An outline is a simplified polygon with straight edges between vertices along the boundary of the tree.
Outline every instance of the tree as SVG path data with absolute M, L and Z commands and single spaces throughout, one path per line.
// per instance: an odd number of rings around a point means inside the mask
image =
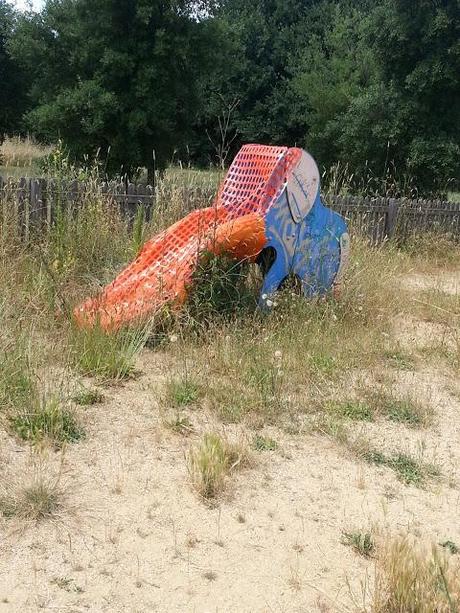
M 16 14 L 6 0 L 0 0 L 0 114 L 0 142 L 5 134 L 9 132 L 15 131 L 19 128 L 21 115 L 24 110 L 25 99 L 24 95 L 23 86 L 24 80 L 19 68 L 11 56 L 8 49 L 8 44 L 14 29 Z
M 30 93 L 36 107 L 25 118 L 37 135 L 50 141 L 61 137 L 77 159 L 101 151 L 101 155 L 108 156 L 108 167 L 113 171 L 131 173 L 137 166 L 147 166 L 152 177 L 155 156 L 157 167 L 163 167 L 176 149 L 186 142 L 199 100 L 198 76 L 212 60 L 213 29 L 209 19 L 196 17 L 203 4 L 184 0 L 49 0 L 41 14 L 24 16 L 18 27 L 12 46 L 15 56 L 26 68 L 33 81 Z
M 369 89 L 378 79 L 375 61 L 366 40 L 369 8 L 364 2 L 336 2 L 326 1 L 313 8 L 310 12 L 309 19 L 312 25 L 304 45 L 299 48 L 291 60 L 289 88 L 298 101 L 296 111 L 302 115 L 305 129 L 301 142 L 311 150 L 324 167 L 328 167 L 339 160 L 348 162 L 349 148 L 343 146 L 342 137 L 344 126 L 344 118 L 354 100 Z M 368 136 L 360 134 L 360 140 L 352 143 L 353 147 L 361 147 Z
M 361 99 L 353 103 L 343 144 L 349 147 L 352 135 L 362 131 L 366 124 L 380 123 L 381 138 L 379 142 L 371 136 L 366 152 L 376 160 L 384 145 L 385 135 L 391 143 L 391 155 L 402 170 L 411 174 L 417 187 L 423 192 L 444 191 L 450 181 L 458 183 L 460 176 L 460 94 L 459 80 L 460 68 L 460 5 L 458 0 L 385 0 L 375 11 L 369 32 L 369 44 L 375 55 L 381 76 L 380 97 L 375 90 L 371 96 L 366 91 Z M 386 135 L 381 120 L 382 115 L 391 127 Z
M 304 45 L 309 11 L 315 0 L 233 0 L 223 0 L 215 14 L 215 20 L 220 42 L 214 53 L 214 69 L 202 77 L 203 105 L 195 126 L 195 140 L 193 150 L 200 160 L 215 159 L 215 153 L 204 135 L 209 134 L 213 143 L 220 139 L 219 119 L 234 102 L 239 101 L 232 113 L 228 129 L 232 142 L 232 155 L 243 142 L 257 142 L 269 144 L 293 144 L 303 139 L 305 132 L 303 117 L 296 112 L 298 100 L 289 87 L 290 56 L 300 45 Z

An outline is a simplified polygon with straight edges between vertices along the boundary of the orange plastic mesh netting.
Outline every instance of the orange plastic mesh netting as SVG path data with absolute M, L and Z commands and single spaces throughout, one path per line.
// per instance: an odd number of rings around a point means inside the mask
M 240 150 L 229 170 L 212 207 L 194 211 L 146 243 L 137 257 L 126 269 L 95 298 L 90 299 L 75 309 L 76 320 L 81 325 L 93 325 L 97 322 L 105 329 L 114 328 L 151 313 L 167 302 L 184 300 L 187 288 L 202 253 L 207 251 L 218 253 L 225 251 L 240 259 L 253 258 L 259 253 L 265 244 L 263 216 L 280 195 L 286 183 L 288 173 L 300 159 L 301 150 L 294 148 L 247 145 Z

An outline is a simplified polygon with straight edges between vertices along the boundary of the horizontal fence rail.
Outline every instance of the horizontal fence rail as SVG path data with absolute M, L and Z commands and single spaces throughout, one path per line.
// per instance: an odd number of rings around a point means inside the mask
M 168 199 L 169 194 L 160 188 L 154 189 L 151 185 L 133 183 L 69 181 L 45 178 L 5 178 L 0 176 L 0 213 L 5 220 L 5 208 L 14 217 L 21 234 L 28 238 L 31 229 L 46 224 L 52 224 L 59 210 L 76 211 L 90 197 L 95 194 L 99 195 L 111 205 L 117 207 L 121 214 L 132 220 L 141 207 L 145 220 L 150 221 L 157 198 Z M 386 239 L 397 238 L 402 239 L 415 233 L 428 232 L 439 232 L 448 233 L 460 239 L 460 203 L 433 200 L 379 197 L 372 197 L 327 194 L 324 198 L 328 205 L 346 218 L 351 227 L 367 235 L 373 242 L 378 243 Z M 197 186 L 185 185 L 174 186 L 175 196 L 183 205 L 184 213 L 210 203 L 218 189 L 211 185 Z

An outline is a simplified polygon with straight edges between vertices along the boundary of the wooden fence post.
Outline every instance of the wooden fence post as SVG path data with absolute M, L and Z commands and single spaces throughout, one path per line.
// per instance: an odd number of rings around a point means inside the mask
M 390 239 L 394 236 L 399 209 L 399 201 L 391 197 L 388 202 L 388 210 L 386 218 L 385 227 L 385 236 Z

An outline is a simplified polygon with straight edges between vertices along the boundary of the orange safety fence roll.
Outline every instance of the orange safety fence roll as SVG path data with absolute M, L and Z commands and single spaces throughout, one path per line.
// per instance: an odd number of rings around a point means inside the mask
M 163 305 L 172 301 L 184 301 L 186 290 L 203 252 L 226 253 L 239 260 L 255 258 L 265 246 L 264 215 L 284 190 L 288 173 L 300 159 L 301 149 L 255 145 L 246 145 L 240 151 L 230 168 L 212 207 L 194 211 L 146 243 L 135 260 L 124 269 L 112 283 L 105 287 L 99 295 L 86 301 L 74 310 L 77 322 L 84 327 L 98 324 L 105 329 L 113 329 L 154 312 Z

